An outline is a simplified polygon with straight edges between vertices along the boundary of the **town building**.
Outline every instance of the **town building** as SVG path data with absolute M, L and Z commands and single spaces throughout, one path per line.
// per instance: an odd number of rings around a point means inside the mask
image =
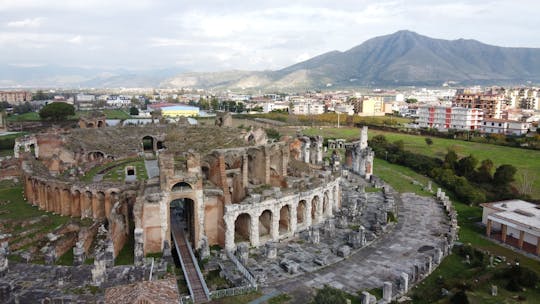
M 266 113 L 271 112 L 275 110 L 282 110 L 289 111 L 289 107 L 288 103 L 284 102 L 267 102 L 263 104 L 263 112 Z
M 456 94 L 452 102 L 452 106 L 457 107 L 461 107 L 475 109 L 481 109 L 484 113 L 484 118 L 492 118 L 501 119 L 502 117 L 503 110 L 505 110 L 508 102 L 504 94 L 490 92 L 478 93 L 466 93 Z
M 294 102 L 293 104 L 292 113 L 296 115 L 315 115 L 322 114 L 325 112 L 324 108 L 324 104 L 316 102 L 304 101 L 306 102 Z
M 481 126 L 483 118 L 483 111 L 476 109 L 457 107 L 431 106 L 422 106 L 418 108 L 417 114 L 418 116 L 417 122 L 420 127 L 426 128 L 447 129 L 470 130 L 478 130 Z
M 540 110 L 540 92 L 535 88 L 521 88 L 517 89 L 512 89 L 508 91 L 509 101 L 510 99 L 510 104 L 512 108 L 517 108 L 529 110 Z
M 527 134 L 530 127 L 531 127 L 531 123 L 523 121 L 516 121 L 500 119 L 486 119 L 482 122 L 481 131 L 485 133 L 495 134 L 512 135 L 516 135 L 518 136 Z
M 503 201 L 481 204 L 483 211 L 482 222 L 486 227 L 486 235 L 490 238 L 495 239 L 533 254 L 540 255 L 540 208 L 535 204 L 520 200 L 507 200 Z
M 384 107 L 384 98 L 379 96 L 375 97 L 370 97 L 366 96 L 359 99 L 354 103 L 355 109 L 355 113 L 360 116 L 385 116 Z
M 0 91 L 0 102 L 7 102 L 14 105 L 17 105 L 28 101 L 28 102 L 32 100 L 32 95 L 30 92 L 24 91 Z
M 171 106 L 161 107 L 162 115 L 166 117 L 193 116 L 198 116 L 199 114 L 199 109 L 200 108 L 196 107 L 181 105 L 174 105 L 176 106 Z

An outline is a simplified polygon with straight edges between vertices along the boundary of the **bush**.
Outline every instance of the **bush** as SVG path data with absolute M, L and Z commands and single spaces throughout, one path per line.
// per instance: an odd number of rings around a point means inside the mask
M 346 299 L 347 299 L 344 292 L 338 289 L 325 285 L 323 288 L 318 290 L 316 295 L 314 299 L 314 303 L 317 304 L 335 304 L 346 303 Z
M 276 129 L 270 128 L 265 130 L 267 135 L 269 139 L 279 140 L 281 138 L 281 134 Z
M 42 119 L 49 119 L 54 121 L 58 121 L 65 120 L 67 117 L 75 114 L 74 106 L 63 102 L 55 102 L 47 105 L 40 110 L 39 115 Z
M 450 298 L 450 303 L 455 304 L 468 304 L 469 302 L 467 295 L 464 290 L 461 290 L 457 292 Z

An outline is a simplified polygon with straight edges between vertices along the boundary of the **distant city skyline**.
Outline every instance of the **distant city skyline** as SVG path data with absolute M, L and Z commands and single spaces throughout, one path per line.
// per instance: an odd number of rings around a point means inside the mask
M 439 1 L 435 3 L 426 0 L 406 1 L 359 1 L 347 0 L 336 3 L 329 1 L 270 1 L 157 1 L 96 0 L 76 1 L 0 0 L 0 64 L 23 66 L 57 65 L 80 67 L 139 69 L 179 68 L 188 71 L 218 71 L 234 69 L 251 70 L 278 69 L 332 50 L 344 51 L 374 37 L 405 29 L 427 36 L 444 39 L 473 39 L 489 44 L 511 47 L 540 47 L 540 39 L 538 35 L 540 2 L 528 0 L 516 2 L 502 1 Z

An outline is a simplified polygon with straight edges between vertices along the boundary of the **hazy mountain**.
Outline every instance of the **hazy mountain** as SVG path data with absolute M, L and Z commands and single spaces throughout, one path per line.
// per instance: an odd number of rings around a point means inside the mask
M 318 88 L 331 86 L 402 85 L 439 85 L 447 81 L 452 81 L 464 84 L 516 84 L 528 81 L 540 82 L 540 49 L 526 48 L 512 48 L 492 46 L 473 40 L 452 40 L 434 39 L 408 31 L 400 31 L 393 34 L 373 38 L 345 52 L 332 51 L 277 71 L 236 74 L 236 78 L 214 82 L 207 78 L 205 74 L 198 74 L 199 82 L 192 82 L 192 86 L 218 87 L 269 88 Z M 168 81 L 163 85 L 170 85 L 172 81 L 180 81 L 187 76 L 179 75 Z M 244 81 L 256 77 L 259 81 Z
M 107 70 L 56 67 L 58 66 L 27 67 L 0 66 L 0 87 L 20 85 L 27 86 L 136 87 L 184 87 L 209 88 L 297 89 L 320 88 L 329 86 L 342 87 L 374 85 L 378 86 L 393 85 L 439 85 L 450 80 L 463 84 L 520 84 L 528 81 L 540 83 L 540 49 L 528 48 L 513 48 L 492 46 L 473 40 L 452 40 L 434 39 L 408 31 L 400 31 L 393 34 L 373 38 L 345 52 L 333 51 L 276 71 L 232 71 L 209 73 L 187 73 L 181 74 L 175 69 L 144 71 Z

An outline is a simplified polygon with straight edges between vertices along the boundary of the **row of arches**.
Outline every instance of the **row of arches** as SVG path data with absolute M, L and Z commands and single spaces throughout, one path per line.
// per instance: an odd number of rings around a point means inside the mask
M 226 240 L 226 247 L 231 250 L 237 243 L 244 242 L 248 242 L 253 246 L 257 246 L 271 240 L 276 241 L 280 239 L 291 235 L 299 231 L 307 229 L 312 225 L 317 224 L 332 216 L 334 210 L 338 208 L 338 190 L 336 185 L 330 190 L 323 191 L 322 199 L 320 195 L 315 195 L 309 199 L 303 199 L 265 208 L 257 208 L 257 211 L 246 210 L 245 212 L 239 212 L 234 218 L 234 222 L 230 221 L 227 225 Z
M 101 218 L 109 216 L 111 210 L 114 205 L 120 198 L 119 189 L 113 189 L 106 191 L 93 190 L 93 191 L 75 188 L 68 188 L 57 185 L 47 183 L 40 180 L 27 177 L 25 180 L 25 191 L 26 199 L 32 204 L 37 206 L 41 209 L 65 216 L 71 216 L 85 218 Z

